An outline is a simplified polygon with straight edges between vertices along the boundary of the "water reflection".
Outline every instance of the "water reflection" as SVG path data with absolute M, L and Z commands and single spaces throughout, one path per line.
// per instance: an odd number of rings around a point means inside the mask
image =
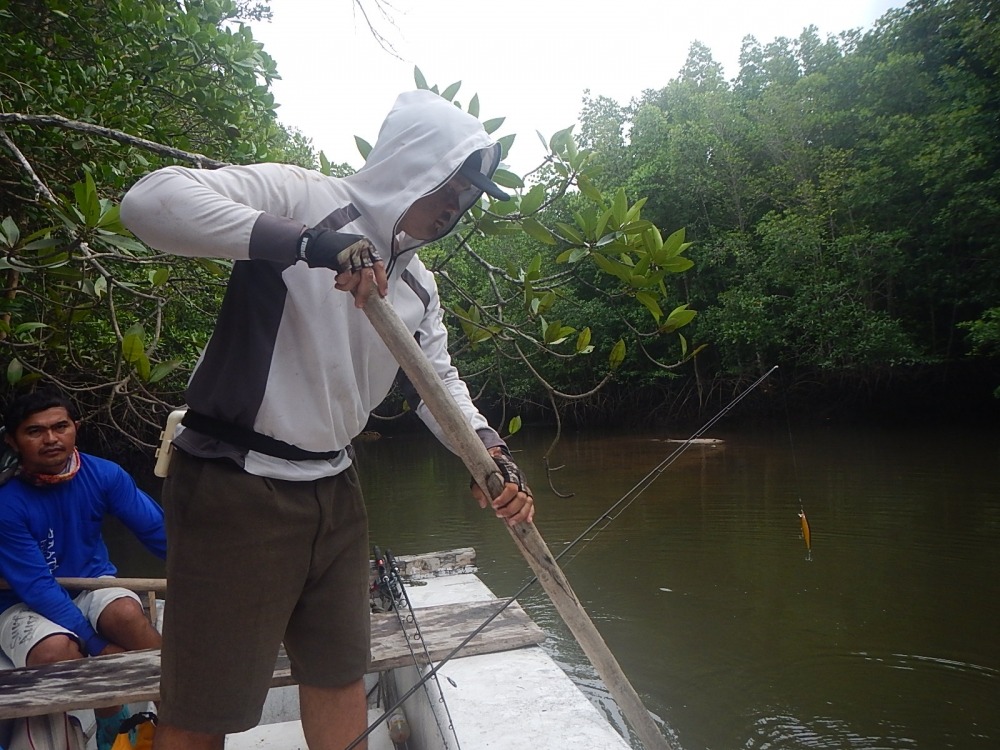
M 575 590 L 648 708 L 665 722 L 683 748 L 971 748 L 1000 747 L 1000 644 L 996 632 L 1000 613 L 1000 475 L 1000 437 L 993 433 L 917 433 L 853 429 L 782 430 L 718 433 L 724 445 L 692 447 L 614 521 L 569 551 L 560 561 Z M 500 523 L 470 500 L 462 465 L 428 436 L 388 438 L 359 446 L 360 469 L 369 503 L 372 541 L 400 555 L 467 545 L 476 547 L 482 576 L 500 597 L 515 592 L 531 575 Z M 539 498 L 538 528 L 554 553 L 559 553 L 676 447 L 665 439 L 684 435 L 566 435 L 552 461 L 567 467 L 552 478 L 565 500 L 548 491 L 541 459 L 551 436 L 527 430 L 511 442 Z M 621 720 L 591 668 L 537 586 L 521 597 L 521 603 L 550 635 L 546 647 L 590 697 L 617 722 Z M 808 563 L 798 515 L 801 505 L 810 521 L 813 561 Z

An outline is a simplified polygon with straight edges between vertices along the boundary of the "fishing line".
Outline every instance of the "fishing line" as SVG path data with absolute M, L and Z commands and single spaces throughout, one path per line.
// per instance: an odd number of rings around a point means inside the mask
M 683 442 L 666 458 L 651 470 L 572 541 L 554 558 L 558 561 L 578 544 L 592 531 L 597 530 L 593 537 L 586 540 L 588 543 L 616 519 L 668 468 L 700 437 L 719 421 L 775 371 L 779 367 L 775 365 L 739 394 L 713 417 Z M 578 551 L 577 554 L 587 547 L 585 543 Z M 603 521 L 604 525 L 596 529 Z
M 675 449 L 672 453 L 649 472 L 572 541 L 554 559 L 559 560 L 579 543 L 603 521 L 604 526 L 597 530 L 598 534 L 618 517 L 675 461 L 702 435 L 726 415 L 779 367 L 775 365 L 756 380 Z M 437 679 L 437 672 L 459 653 L 495 619 L 533 585 L 538 581 L 537 576 L 532 576 L 512 595 L 503 602 L 496 611 L 477 627 L 409 689 L 344 750 L 352 750 L 368 736 L 427 681 L 433 677 Z M 611 515 L 620 510 L 616 515 Z
M 799 511 L 798 516 L 800 523 L 800 533 L 806 547 L 806 561 L 812 562 L 811 547 L 811 533 L 809 523 L 805 513 L 801 496 L 801 485 L 799 481 L 799 477 L 797 465 L 797 459 L 794 442 L 792 434 L 791 423 L 786 396 L 785 401 L 786 423 L 793 464 L 793 476 L 795 489 L 798 490 L 799 498 Z

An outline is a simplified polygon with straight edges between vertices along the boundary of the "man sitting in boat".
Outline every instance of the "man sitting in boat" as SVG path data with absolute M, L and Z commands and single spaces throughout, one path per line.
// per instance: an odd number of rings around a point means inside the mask
M 52 392 L 37 391 L 12 400 L 5 413 L 5 442 L 20 456 L 15 475 L 0 487 L 0 574 L 11 590 L 0 590 L 0 647 L 16 667 L 34 666 L 104 654 L 159 647 L 161 638 L 145 615 L 137 594 L 123 588 L 104 588 L 69 594 L 55 578 L 98 578 L 116 575 L 100 530 L 105 515 L 115 515 L 152 553 L 165 558 L 166 544 L 162 510 L 153 499 L 139 489 L 129 474 L 116 463 L 77 451 L 76 440 L 79 421 L 75 407 L 69 399 Z M 96 710 L 99 750 L 109 749 L 128 710 L 118 707 Z
M 362 169 L 342 179 L 288 164 L 258 164 L 209 170 L 168 167 L 141 178 L 120 204 L 122 222 L 152 248 L 178 255 L 227 258 L 235 261 L 215 329 L 184 394 L 189 408 L 178 433 L 163 494 L 170 544 L 167 567 L 171 601 L 165 612 L 157 750 L 222 750 L 225 734 L 247 730 L 259 722 L 279 645 L 284 643 L 299 690 L 304 733 L 312 750 L 350 746 L 366 727 L 364 677 L 370 656 L 369 555 L 366 512 L 350 445 L 395 383 L 399 366 L 362 310 L 373 293 L 386 298 L 504 475 L 504 491 L 491 501 L 476 487 L 476 499 L 510 524 L 532 520 L 533 496 L 500 437 L 475 406 L 448 353 L 446 327 L 434 277 L 416 255 L 417 249 L 452 232 L 461 218 L 486 193 L 499 201 L 509 198 L 492 180 L 502 153 L 477 119 L 431 91 L 401 93 L 385 121 Z M 414 410 L 444 442 L 448 442 L 427 407 L 411 392 Z

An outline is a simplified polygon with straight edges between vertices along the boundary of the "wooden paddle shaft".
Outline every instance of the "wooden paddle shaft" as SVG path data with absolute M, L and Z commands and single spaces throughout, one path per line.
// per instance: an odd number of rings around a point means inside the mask
M 670 747 L 581 604 L 534 524 L 525 522 L 512 526 L 505 524 L 518 547 L 562 618 L 571 631 L 647 750 Z M 441 428 L 445 436 L 477 482 L 494 498 L 504 489 L 496 464 L 405 326 L 388 302 L 375 293 L 366 302 L 364 310 L 376 331 L 402 368 Z

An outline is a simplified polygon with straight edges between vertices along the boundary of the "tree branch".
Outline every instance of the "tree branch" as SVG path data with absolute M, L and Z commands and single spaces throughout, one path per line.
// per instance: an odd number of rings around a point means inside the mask
M 200 154 L 188 152 L 125 133 L 121 131 L 101 126 L 69 119 L 58 115 L 32 115 L 17 113 L 0 113 L 0 124 L 7 123 L 37 126 L 44 125 L 82 132 L 102 137 L 164 156 L 175 158 L 192 163 L 201 168 L 217 168 L 229 165 L 225 162 L 218 161 Z M 5 143 L 10 139 L 4 139 Z

